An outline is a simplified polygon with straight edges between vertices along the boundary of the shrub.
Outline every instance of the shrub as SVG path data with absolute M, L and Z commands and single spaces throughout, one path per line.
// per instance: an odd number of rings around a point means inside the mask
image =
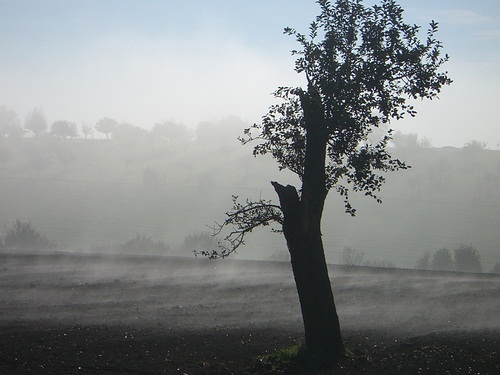
M 193 233 L 185 237 L 183 247 L 183 249 L 191 251 L 213 250 L 218 249 L 219 245 L 219 240 L 207 232 L 201 232 L 199 233 Z
M 351 247 L 347 246 L 345 246 L 341 254 L 340 264 L 344 265 L 353 266 L 359 266 L 362 264 L 362 260 L 364 256 L 364 253 L 362 253 Z
M 155 241 L 148 237 L 144 234 L 141 235 L 137 233 L 135 238 L 129 240 L 124 243 L 117 246 L 119 250 L 123 252 L 132 253 L 151 253 L 160 254 L 169 253 L 171 250 L 169 246 L 162 241 Z
M 383 260 L 379 261 L 375 260 L 373 261 L 368 261 L 364 262 L 364 266 L 372 267 L 389 268 L 397 268 L 396 264 L 391 261 Z
M 482 269 L 479 252 L 471 245 L 462 245 L 455 250 L 455 267 L 456 271 L 463 272 L 475 272 L 477 273 L 482 272 Z
M 50 240 L 45 236 L 41 234 L 31 226 L 31 223 L 25 223 L 18 220 L 13 222 L 13 226 L 5 231 L 5 235 L 3 240 L 5 248 L 9 250 L 52 250 L 56 248 L 56 243 Z

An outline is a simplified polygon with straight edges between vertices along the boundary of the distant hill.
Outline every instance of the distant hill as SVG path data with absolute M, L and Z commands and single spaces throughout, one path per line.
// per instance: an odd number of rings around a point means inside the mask
M 163 241 L 178 251 L 188 251 L 182 246 L 185 236 L 210 230 L 205 226 L 224 219 L 224 212 L 230 208 L 231 196 L 276 199 L 270 180 L 297 184 L 297 178 L 286 172 L 278 172 L 272 160 L 266 157 L 252 158 L 250 146 L 241 146 L 231 132 L 220 131 L 201 139 L 164 140 L 145 133 L 139 137 L 107 140 L 62 139 L 48 136 L 35 138 L 4 138 L 0 140 L 0 226 L 7 227 L 16 219 L 32 223 L 38 230 L 56 241 L 59 249 L 84 249 L 124 241 L 141 234 Z M 384 204 L 378 204 L 370 198 L 352 196 L 358 214 L 354 219 L 344 214 L 342 200 L 332 192 L 328 199 L 322 232 L 329 262 L 338 262 L 341 249 L 348 245 L 365 254 L 367 260 L 390 261 L 401 267 L 412 267 L 424 253 L 446 247 L 452 249 L 461 244 L 472 244 L 480 252 L 484 269 L 489 271 L 500 258 L 500 152 L 478 148 L 427 148 L 406 146 L 393 149 L 394 154 L 409 162 L 411 169 L 390 174 L 380 194 Z M 257 232 L 239 252 L 239 258 L 266 259 L 275 252 L 285 249 L 285 244 L 280 235 Z

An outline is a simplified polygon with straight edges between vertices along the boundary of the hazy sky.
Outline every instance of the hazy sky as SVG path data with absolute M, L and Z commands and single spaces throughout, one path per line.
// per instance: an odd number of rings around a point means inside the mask
M 235 115 L 249 122 L 258 122 L 274 99 L 270 94 L 276 87 L 296 85 L 303 81 L 293 70 L 293 59 L 288 52 L 297 46 L 293 39 L 282 34 L 283 27 L 290 26 L 305 32 L 319 10 L 314 0 L 163 0 L 0 0 L 0 103 L 18 112 L 21 119 L 34 107 L 42 107 L 50 124 L 57 119 L 92 124 L 102 117 L 111 117 L 147 128 L 165 119 L 179 121 L 194 127 L 201 121 Z M 499 104 L 500 70 L 500 0 L 406 0 L 400 2 L 406 10 L 407 21 L 425 26 L 433 18 L 441 24 L 439 36 L 452 60 L 446 67 L 455 83 L 442 91 L 441 100 L 418 105 L 419 117 L 392 127 L 430 138 L 435 146 L 460 146 L 472 139 L 487 141 L 490 148 L 496 149 L 500 138 Z

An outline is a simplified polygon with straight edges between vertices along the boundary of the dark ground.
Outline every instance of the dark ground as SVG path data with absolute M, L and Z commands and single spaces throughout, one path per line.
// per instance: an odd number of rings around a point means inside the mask
M 279 263 L 239 261 L 210 262 L 186 259 L 51 255 L 37 256 L 0 254 L 0 374 L 246 374 L 271 373 L 257 366 L 263 356 L 302 340 L 300 314 L 288 264 Z M 483 275 L 333 267 L 330 271 L 345 340 L 350 352 L 349 358 L 324 374 L 500 374 L 500 277 L 492 275 Z M 312 373 L 308 368 L 297 372 L 290 368 L 279 373 Z

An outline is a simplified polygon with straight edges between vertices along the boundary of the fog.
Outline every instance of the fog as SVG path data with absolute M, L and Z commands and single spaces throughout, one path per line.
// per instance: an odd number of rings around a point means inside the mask
M 179 123 L 175 129 L 184 129 L 186 136 L 177 139 L 158 132 L 137 132 L 123 124 L 123 132 L 116 131 L 110 139 L 66 139 L 53 135 L 18 138 L 4 138 L 1 142 L 3 157 L 0 167 L 0 224 L 5 234 L 15 220 L 31 224 L 39 232 L 58 244 L 56 251 L 72 251 L 146 254 L 162 252 L 166 255 L 191 256 L 195 247 L 210 246 L 210 226 L 224 219 L 224 213 L 231 208 L 231 197 L 277 199 L 269 181 L 276 180 L 297 185 L 297 178 L 289 173 L 278 171 L 272 159 L 265 157 L 252 157 L 252 146 L 241 146 L 236 138 L 248 124 L 234 116 L 218 122 L 205 122 L 193 133 Z M 358 215 L 353 218 L 345 214 L 342 199 L 332 191 L 326 205 L 323 223 L 323 234 L 327 258 L 330 263 L 339 263 L 341 253 L 345 247 L 353 248 L 363 255 L 365 261 L 391 263 L 398 267 L 413 268 L 424 254 L 446 248 L 452 251 L 460 245 L 472 245 L 480 254 L 483 270 L 489 272 L 499 260 L 498 245 L 500 238 L 498 227 L 500 193 L 497 188 L 500 172 L 500 151 L 484 149 L 481 145 L 458 148 L 424 148 L 414 136 L 402 135 L 395 139 L 394 154 L 408 161 L 413 168 L 388 175 L 381 194 L 383 204 L 363 196 L 351 196 Z M 269 259 L 281 255 L 286 249 L 283 237 L 265 230 L 257 230 L 235 257 L 242 259 Z M 143 249 L 139 243 L 124 244 L 143 235 L 152 242 L 162 241 L 161 247 Z
M 35 255 L 0 256 L 3 268 L 0 272 L 0 297 L 3 303 L 0 319 L 2 323 L 27 323 L 35 321 L 39 324 L 86 325 L 125 325 L 129 327 L 153 327 L 174 332 L 224 327 L 239 328 L 285 327 L 290 333 L 300 332 L 302 324 L 299 306 L 289 264 L 285 262 L 225 261 L 201 261 L 194 259 L 122 256 Z M 336 267 L 330 269 L 340 320 L 345 331 L 376 330 L 398 339 L 439 331 L 500 329 L 498 275 L 461 274 L 358 267 Z

